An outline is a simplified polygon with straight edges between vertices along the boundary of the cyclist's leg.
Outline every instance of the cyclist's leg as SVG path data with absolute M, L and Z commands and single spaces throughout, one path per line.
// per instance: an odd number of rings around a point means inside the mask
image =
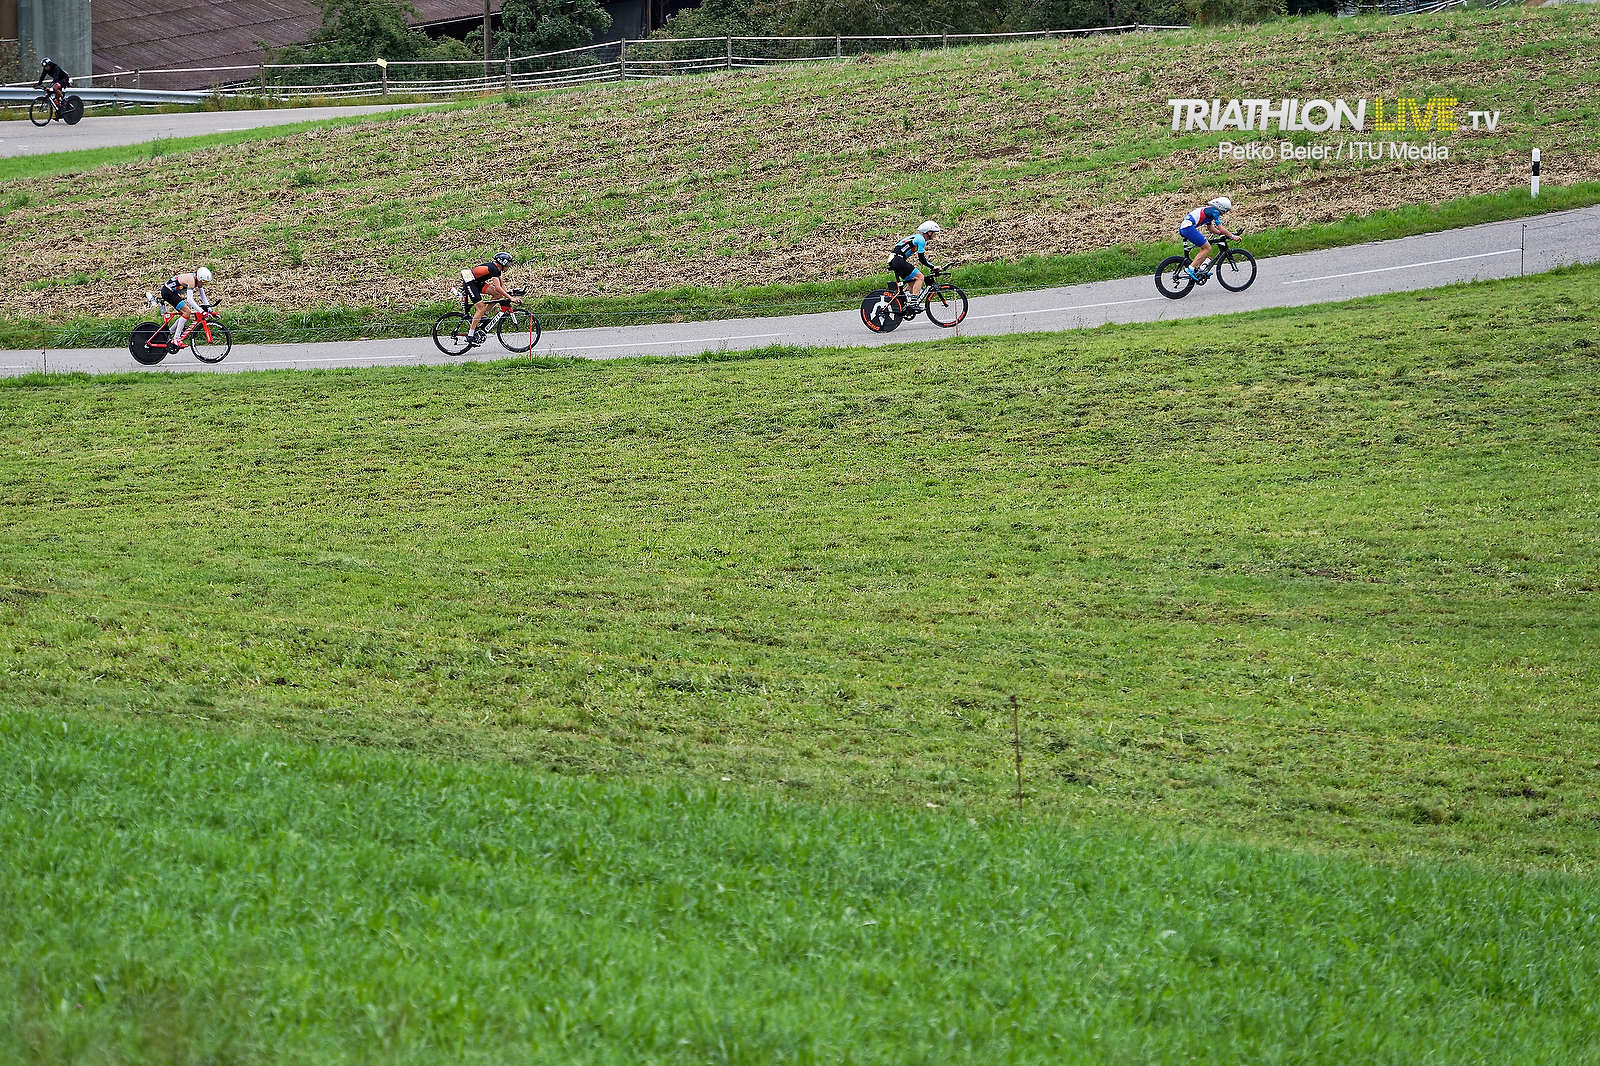
M 510 298 L 498 279 L 491 279 L 479 288 L 476 294 L 478 301 L 472 322 L 472 329 L 477 331 L 492 301 L 497 303 Z
M 905 257 L 897 255 L 892 257 L 889 264 L 902 288 L 913 282 L 919 272 Z
M 484 297 L 484 286 L 479 284 L 468 285 L 465 291 L 467 296 L 473 304 L 473 311 L 470 321 L 469 332 L 478 328 L 486 312 L 486 305 Z
M 1188 269 L 1192 277 L 1200 269 L 1201 265 L 1211 252 L 1210 244 L 1203 232 L 1197 226 L 1185 226 L 1179 229 L 1180 237 L 1197 247 Z
M 173 323 L 169 334 L 169 344 L 175 348 L 182 347 L 189 314 L 199 315 L 200 309 L 192 297 L 185 296 L 176 305 L 180 317 Z

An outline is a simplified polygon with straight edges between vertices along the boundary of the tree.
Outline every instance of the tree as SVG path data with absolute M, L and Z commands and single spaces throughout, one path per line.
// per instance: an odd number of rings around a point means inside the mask
M 579 47 L 592 43 L 597 35 L 610 29 L 613 20 L 597 0 L 504 0 L 500 27 L 494 38 L 497 53 L 509 50 L 514 57 Z M 482 39 L 481 30 L 468 36 L 468 47 L 476 46 L 481 55 Z
M 389 60 L 454 60 L 474 58 L 460 40 L 435 41 L 409 23 L 419 17 L 414 7 L 403 0 L 322 0 L 323 23 L 319 30 L 303 43 L 290 45 L 269 53 L 273 62 L 289 64 L 371 62 L 379 57 Z M 348 80 L 348 67 L 288 72 L 277 76 L 277 81 L 295 84 L 330 84 Z M 408 68 L 415 77 L 451 77 L 450 67 L 433 68 Z

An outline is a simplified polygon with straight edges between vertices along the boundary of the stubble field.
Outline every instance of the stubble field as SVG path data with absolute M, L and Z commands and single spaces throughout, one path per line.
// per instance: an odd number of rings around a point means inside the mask
M 872 62 L 729 74 L 570 92 L 169 155 L 0 187 L 8 252 L 0 269 L 15 315 L 117 315 L 173 266 L 200 260 L 216 266 L 231 304 L 309 311 L 334 302 L 399 311 L 438 300 L 460 262 L 505 246 L 522 256 L 530 286 L 542 296 L 615 295 L 771 281 L 822 282 L 880 270 L 886 242 L 925 216 L 937 216 L 951 228 L 943 247 L 972 260 L 1009 261 L 1170 240 L 1177 218 L 1196 200 L 1227 189 L 1249 228 L 1290 228 L 1512 188 L 1524 182 L 1528 146 L 1540 145 L 1551 185 L 1600 178 L 1600 124 L 1592 86 L 1600 80 L 1596 12 L 1570 8 L 1393 20 L 1290 20 L 1251 30 L 1201 30 L 876 57 Z M 1464 108 L 1500 110 L 1500 129 L 1431 136 L 1453 149 L 1448 163 L 1219 163 L 1214 145 L 1240 135 L 1172 133 L 1167 97 L 1458 96 Z

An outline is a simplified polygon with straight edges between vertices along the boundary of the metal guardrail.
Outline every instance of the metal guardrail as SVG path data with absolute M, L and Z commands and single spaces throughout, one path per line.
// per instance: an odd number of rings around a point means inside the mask
M 169 103 L 190 104 L 203 102 L 210 94 L 203 91 L 192 91 L 82 88 L 73 85 L 67 91 L 69 95 L 77 95 L 87 103 L 111 102 L 129 104 L 165 104 Z M 0 101 L 15 101 L 28 102 L 43 94 L 39 89 L 30 87 L 0 86 Z

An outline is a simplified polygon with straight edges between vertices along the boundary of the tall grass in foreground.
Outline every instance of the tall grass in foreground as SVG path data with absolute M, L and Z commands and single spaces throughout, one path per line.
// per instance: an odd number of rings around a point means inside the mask
M 334 746 L 309 746 L 3 709 L 0 726 L 0 1060 L 29 1063 L 1002 1063 L 1579 1064 L 1600 1055 L 1594 887 L 1582 877 L 1488 873 L 1451 865 L 1375 866 L 1356 860 L 950 815 L 946 811 L 868 811 L 775 802 L 734 786 L 652 788 L 543 778 L 506 765 L 464 765 Z

